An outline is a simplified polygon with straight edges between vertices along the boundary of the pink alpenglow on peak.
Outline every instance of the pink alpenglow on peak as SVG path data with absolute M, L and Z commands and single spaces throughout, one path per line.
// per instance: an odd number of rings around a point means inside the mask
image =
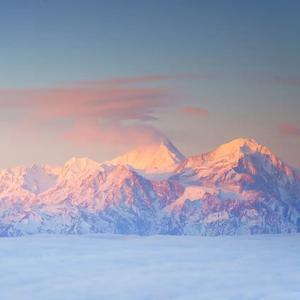
M 166 138 L 161 138 L 160 141 L 154 141 L 153 143 L 140 146 L 133 150 L 110 161 L 110 163 L 115 164 L 123 164 L 128 165 L 138 170 L 143 170 L 147 172 L 155 172 L 160 173 L 169 172 L 173 170 L 179 163 L 185 160 L 185 156 Z
M 257 152 L 265 154 L 271 154 L 271 151 L 266 147 L 262 145 L 261 145 L 253 139 L 249 138 L 239 138 L 231 141 L 220 146 L 214 151 L 213 150 L 212 155 L 214 155 L 220 157 L 231 155 L 243 155 Z
M 97 162 L 88 158 L 84 157 L 80 158 L 76 157 L 74 157 L 65 163 L 65 164 L 62 169 L 60 174 L 60 178 L 67 179 L 75 179 L 79 177 L 80 176 L 97 172 L 101 169 L 101 165 Z
M 300 231 L 300 181 L 299 172 L 283 162 L 267 148 L 254 140 L 241 138 L 229 142 L 206 154 L 185 158 L 167 138 L 161 138 L 160 142 L 147 143 L 109 162 L 100 163 L 86 158 L 72 158 L 61 168 L 56 168 L 39 166 L 19 167 L 0 171 L 0 236 L 9 236 L 39 233 L 88 233 L 175 234 L 222 235 L 266 233 L 287 233 Z
M 253 175 L 257 175 L 261 173 L 266 174 L 271 177 L 277 177 L 276 173 L 281 173 L 288 177 L 294 177 L 294 170 L 275 155 L 266 147 L 260 144 L 253 139 L 240 138 L 233 140 L 218 147 L 213 151 L 200 155 L 190 157 L 179 165 L 176 172 L 189 181 L 199 181 L 199 179 L 206 182 L 211 181 L 215 182 L 216 181 L 222 182 L 235 180 L 242 177 L 245 179 L 249 174 Z M 238 172 L 246 173 L 247 176 L 242 175 Z

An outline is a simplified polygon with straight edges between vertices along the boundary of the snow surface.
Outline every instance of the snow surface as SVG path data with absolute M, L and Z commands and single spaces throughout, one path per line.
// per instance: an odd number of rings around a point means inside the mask
M 0 171 L 0 236 L 18 236 L 37 233 L 70 234 L 104 233 L 139 234 L 143 235 L 158 234 L 230 235 L 236 234 L 283 233 L 300 232 L 300 174 L 282 161 L 268 149 L 251 139 L 241 138 L 222 145 L 213 151 L 186 159 L 169 140 L 165 139 L 157 143 L 140 147 L 110 162 L 101 163 L 85 158 L 72 158 L 61 168 L 35 165 L 28 167 L 22 166 Z
M 34 299 L 53 300 L 86 300 L 120 299 L 124 300 L 179 299 L 185 300 L 192 299 L 253 300 L 300 299 L 300 234 L 291 235 L 268 235 L 213 237 L 179 236 L 152 236 L 148 237 L 111 235 L 87 235 L 75 236 L 39 235 L 0 239 L 0 300 L 30 300 Z
M 141 146 L 134 149 L 110 161 L 109 163 L 114 164 L 121 164 L 128 165 L 137 170 L 143 170 L 143 174 L 156 174 L 167 173 L 174 170 L 178 164 L 186 159 L 184 155 L 166 138 L 157 143 L 150 144 Z

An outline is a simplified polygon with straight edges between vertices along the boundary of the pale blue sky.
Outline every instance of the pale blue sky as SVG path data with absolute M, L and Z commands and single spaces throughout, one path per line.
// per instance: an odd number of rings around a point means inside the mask
M 71 82 L 158 75 L 194 74 L 194 77 L 182 76 L 172 80 L 151 82 L 150 87 L 167 86 L 176 96 L 175 102 L 153 112 L 157 121 L 146 122 L 170 137 L 185 154 L 193 154 L 210 150 L 219 144 L 236 137 L 253 137 L 270 147 L 280 156 L 292 164 L 300 166 L 300 134 L 295 130 L 283 134 L 279 129 L 284 122 L 300 129 L 300 1 L 194 1 L 190 0 L 142 1 L 78 1 L 53 0 L 13 1 L 0 2 L 0 89 L 51 88 L 58 85 L 67 85 Z M 16 105 L 1 108 L 1 122 L 2 150 L 0 168 L 22 163 L 47 162 L 60 164 L 70 157 L 76 155 L 88 156 L 101 161 L 110 158 L 129 147 L 116 146 L 101 140 L 97 143 L 76 145 L 67 140 L 55 140 L 61 126 L 36 126 L 35 130 L 26 130 L 20 135 L 20 121 L 25 113 Z M 180 111 L 183 106 L 201 107 L 209 111 L 206 117 L 186 116 Z

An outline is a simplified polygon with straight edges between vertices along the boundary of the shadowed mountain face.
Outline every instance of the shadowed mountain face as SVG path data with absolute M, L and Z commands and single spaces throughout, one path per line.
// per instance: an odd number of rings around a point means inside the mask
M 94 232 L 152 234 L 191 234 L 212 235 L 235 234 L 279 233 L 300 231 L 300 182 L 298 173 L 279 159 L 267 148 L 250 139 L 238 139 L 222 145 L 213 151 L 202 155 L 185 158 L 170 141 L 165 139 L 160 143 L 138 148 L 109 162 L 100 163 L 84 158 L 73 158 L 61 168 L 46 166 L 18 167 L 0 171 L 0 236 L 8 236 L 39 233 L 85 233 Z

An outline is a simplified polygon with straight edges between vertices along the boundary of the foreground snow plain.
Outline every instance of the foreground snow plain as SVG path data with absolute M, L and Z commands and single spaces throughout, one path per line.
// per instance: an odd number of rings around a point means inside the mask
M 161 299 L 228 299 L 232 300 L 257 299 L 300 299 L 300 234 L 286 235 L 228 236 L 224 237 L 176 236 L 155 236 L 87 235 L 75 236 L 39 235 L 0 239 L 0 300 L 23 300 L 27 299 L 62 300 L 136 299 L 140 300 Z

